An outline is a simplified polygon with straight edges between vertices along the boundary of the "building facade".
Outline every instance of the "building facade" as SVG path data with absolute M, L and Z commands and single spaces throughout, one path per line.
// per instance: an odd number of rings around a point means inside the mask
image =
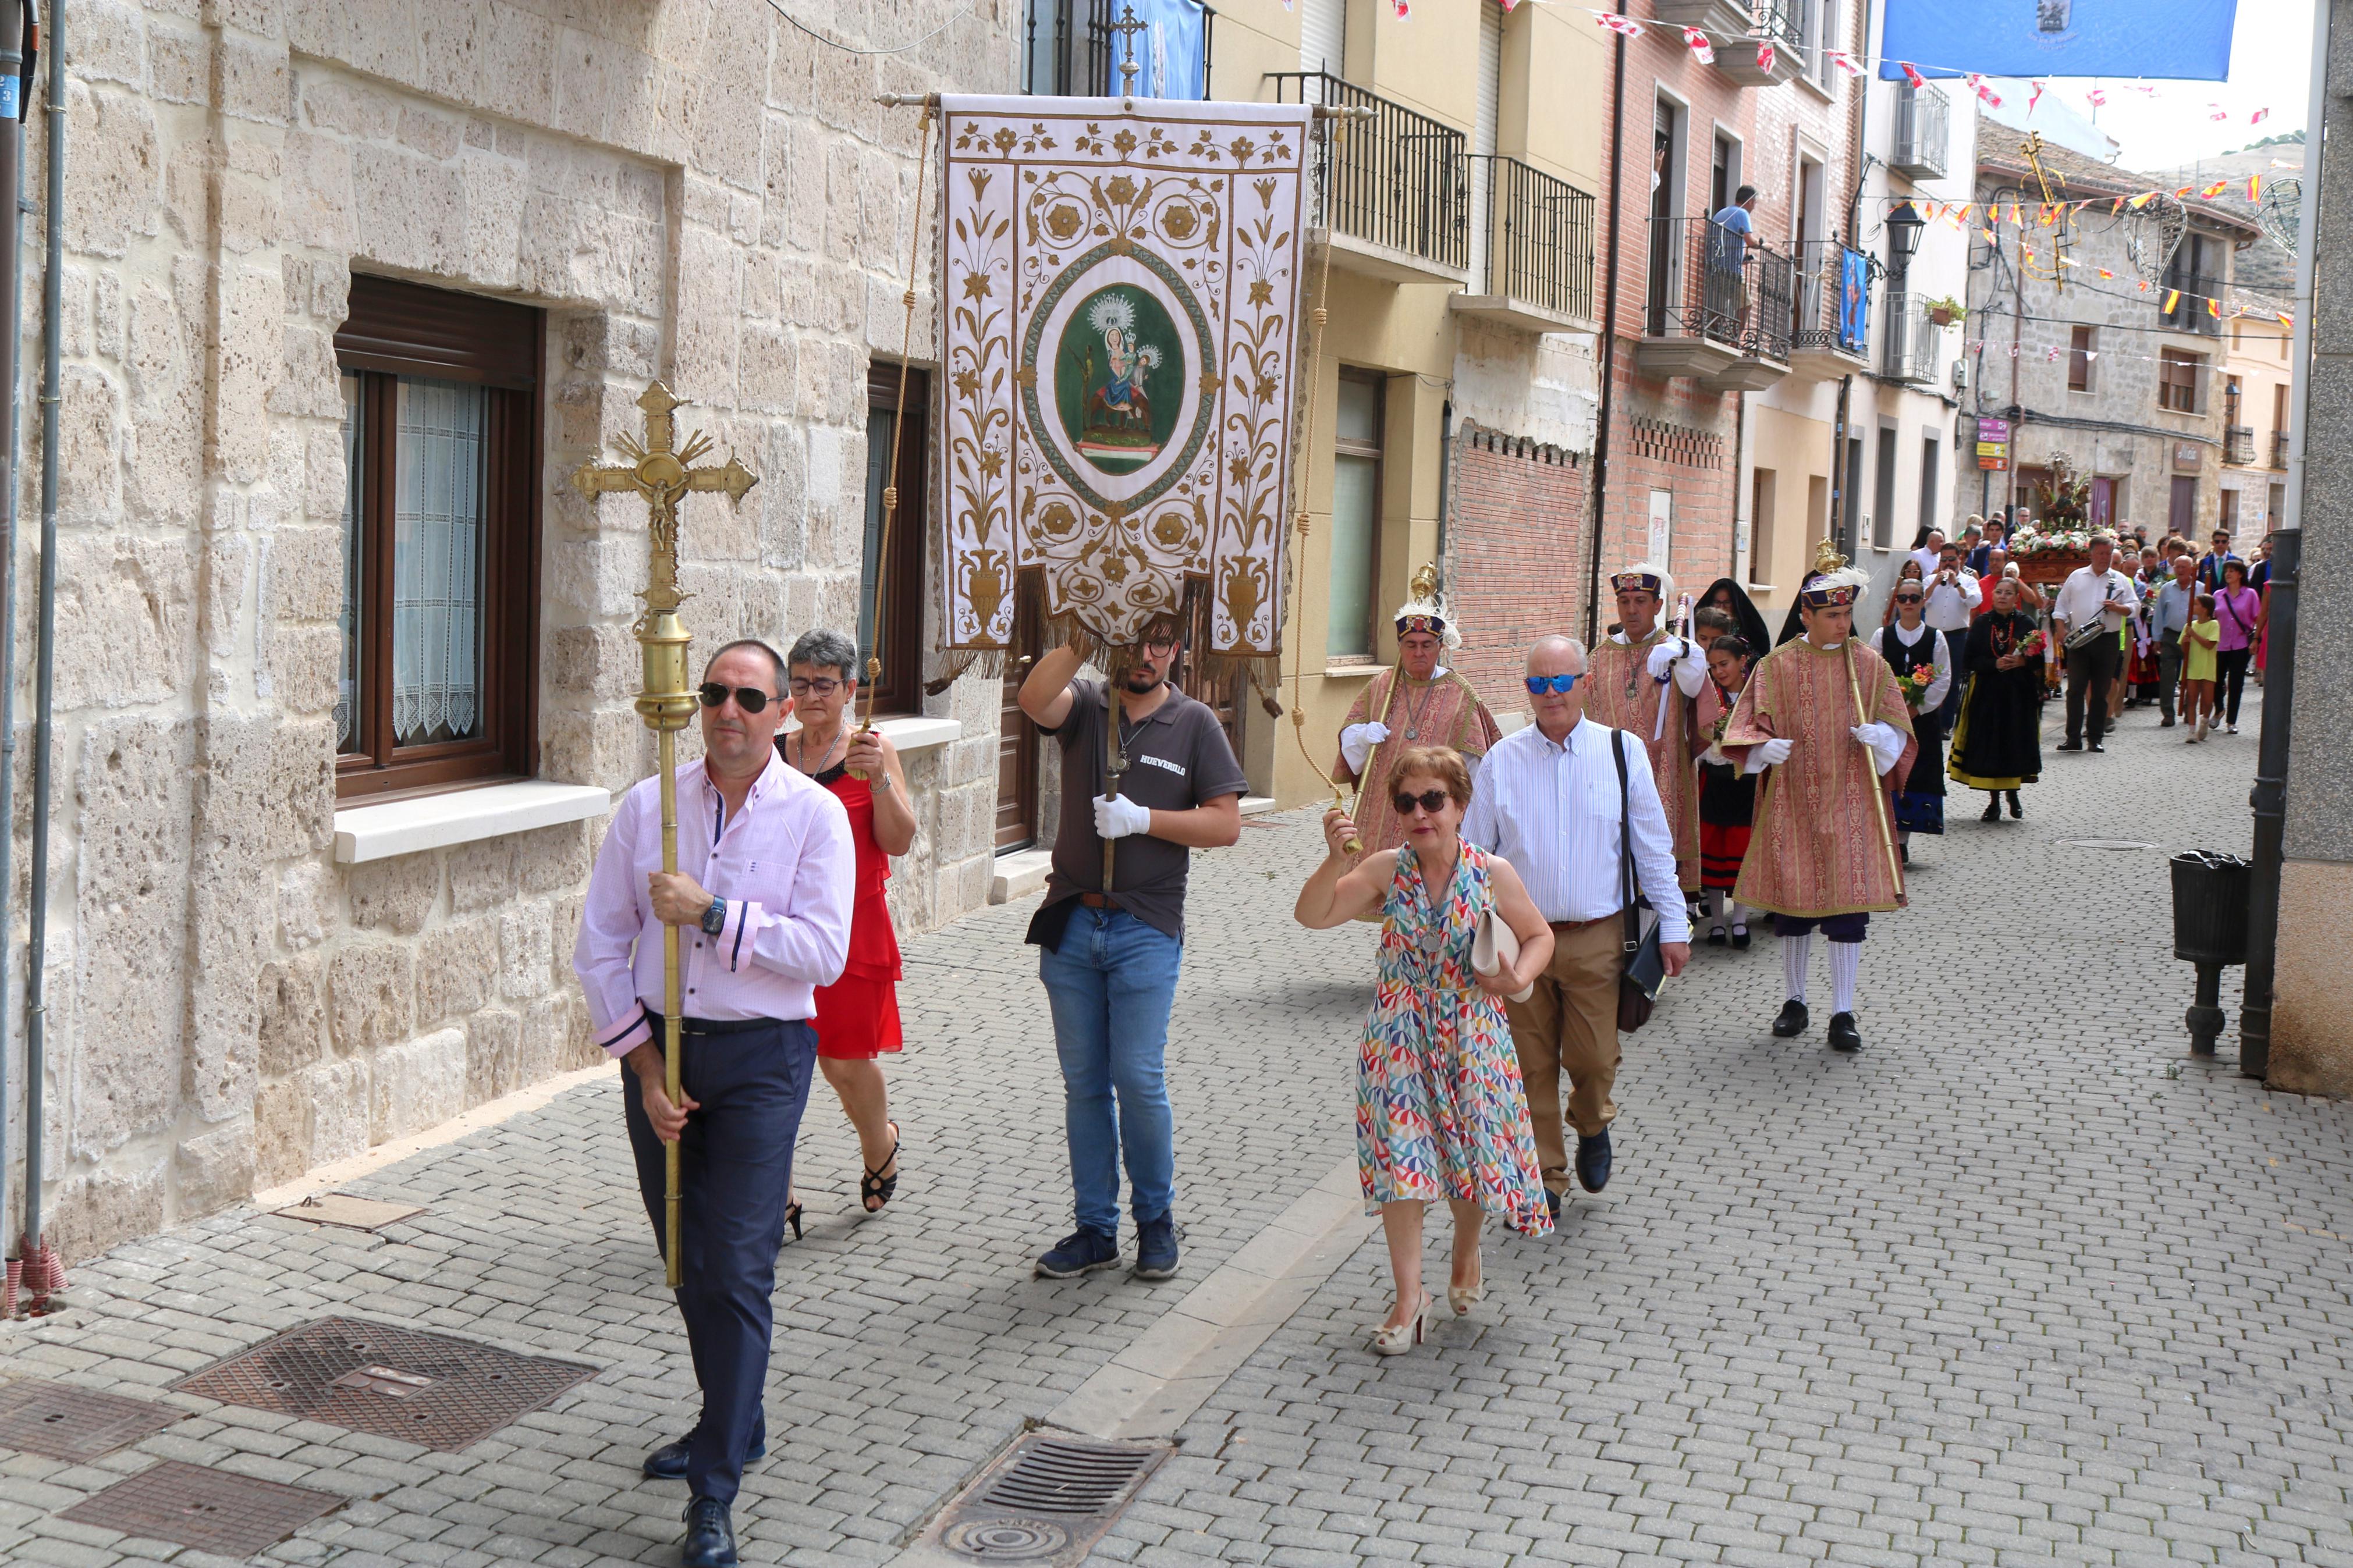
M 929 296 L 902 339 L 916 194 L 917 114 L 877 106 L 878 91 L 1008 88 L 1018 55 L 1006 11 L 916 0 L 818 40 L 761 5 L 510 4 L 436 8 L 245 0 L 235 6 L 121 4 L 89 13 L 70 37 L 55 763 L 43 1080 L 47 1228 L 69 1257 L 209 1211 L 596 1056 L 567 961 L 590 860 L 614 793 L 652 771 L 654 744 L 629 707 L 640 669 L 630 630 L 649 553 L 642 504 L 582 500 L 565 476 L 645 428 L 637 398 L 655 376 L 692 402 L 679 416 L 759 476 L 742 506 L 698 495 L 681 520 L 687 619 L 699 645 L 867 622 L 923 816 L 892 889 L 905 927 L 931 927 L 986 899 L 997 745 L 995 681 L 926 695 L 919 512 L 878 593 L 874 531 L 900 355 L 915 359 L 912 473 L 921 476 Z M 35 115 L 27 169 L 45 156 Z
M 2219 479 L 2217 526 L 2230 531 L 2236 543 L 2247 550 L 2284 521 L 2292 432 L 2293 328 L 2281 319 L 2291 314 L 2287 299 L 2249 290 L 2233 291 L 2232 314 L 2225 324 L 2228 344 L 2223 362 L 2223 447 Z

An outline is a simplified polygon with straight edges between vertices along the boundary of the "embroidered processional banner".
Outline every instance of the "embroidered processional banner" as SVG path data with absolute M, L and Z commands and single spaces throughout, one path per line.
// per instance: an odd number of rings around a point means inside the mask
M 938 516 L 946 648 L 981 654 L 1011 643 L 1018 574 L 1034 574 L 1059 634 L 1132 646 L 1153 616 L 1187 610 L 1206 594 L 1207 655 L 1234 659 L 1271 658 L 1278 650 L 1309 119 L 1307 107 L 1138 100 L 1130 114 L 1116 99 L 944 98 L 946 157 L 942 235 L 945 442 Z

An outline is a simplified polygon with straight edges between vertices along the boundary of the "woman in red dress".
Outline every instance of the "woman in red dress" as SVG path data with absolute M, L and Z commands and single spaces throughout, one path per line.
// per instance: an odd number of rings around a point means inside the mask
M 899 758 L 892 742 L 878 733 L 856 733 L 847 722 L 858 688 L 856 644 L 839 632 L 818 630 L 802 635 L 788 653 L 789 688 L 799 728 L 779 734 L 776 742 L 786 762 L 837 795 L 847 809 L 856 856 L 855 897 L 847 964 L 839 982 L 815 990 L 819 1065 L 858 1134 L 866 1168 L 860 1185 L 861 1208 L 877 1213 L 893 1197 L 898 1178 L 899 1127 L 889 1117 L 888 1091 L 879 1058 L 903 1048 L 894 985 L 901 976 L 901 956 L 886 897 L 890 858 L 909 852 L 916 828 Z M 786 1214 L 797 1239 L 801 1232 L 801 1205 L 790 1200 Z

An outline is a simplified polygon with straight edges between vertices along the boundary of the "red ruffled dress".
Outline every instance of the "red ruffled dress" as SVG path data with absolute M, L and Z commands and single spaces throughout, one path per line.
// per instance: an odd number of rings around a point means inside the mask
M 813 776 L 814 781 L 835 794 L 847 810 L 856 858 L 855 894 L 848 959 L 842 977 L 833 984 L 815 988 L 818 1056 L 835 1059 L 868 1059 L 903 1049 L 895 984 L 902 976 L 901 953 L 887 901 L 889 858 L 875 839 L 872 788 L 869 782 L 850 775 L 843 763 Z

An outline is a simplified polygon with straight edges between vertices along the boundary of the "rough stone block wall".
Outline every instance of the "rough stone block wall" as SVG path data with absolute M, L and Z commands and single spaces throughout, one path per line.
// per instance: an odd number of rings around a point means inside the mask
M 70 1257 L 193 1216 L 594 1057 L 568 959 L 599 821 L 353 867 L 331 858 L 344 463 L 333 339 L 355 270 L 514 300 L 547 312 L 539 590 L 540 777 L 619 789 L 651 772 L 655 746 L 628 707 L 638 663 L 628 633 L 647 557 L 642 507 L 582 501 L 563 479 L 641 425 L 634 397 L 657 374 L 694 403 L 681 418 L 738 453 L 762 481 L 738 510 L 715 496 L 690 500 L 681 524 L 687 621 L 702 644 L 853 624 L 862 539 L 866 366 L 875 354 L 931 359 L 926 294 L 912 346 L 901 336 L 915 195 L 916 114 L 877 106 L 879 91 L 1004 90 L 1012 79 L 1011 10 L 928 0 L 825 20 L 851 45 L 930 40 L 910 54 L 830 50 L 757 5 L 533 0 L 419 8 L 398 0 L 113 1 L 73 12 L 63 311 L 56 826 L 48 900 L 46 1203 L 52 1236 Z M 965 723 L 965 740 L 908 759 L 923 818 L 893 881 L 893 910 L 909 928 L 935 925 L 987 900 L 997 683 L 968 679 L 928 704 Z M 42 117 L 32 118 L 26 168 L 43 166 Z
M 1591 476 L 1589 457 L 1471 426 L 1458 432 L 1452 455 L 1453 493 L 1449 527 L 1448 578 L 1452 605 L 1463 629 L 1464 647 L 1450 657 L 1498 718 L 1525 711 L 1528 703 L 1522 681 L 1525 648 L 1538 637 L 1553 633 L 1581 636 L 1590 540 L 1586 521 Z

